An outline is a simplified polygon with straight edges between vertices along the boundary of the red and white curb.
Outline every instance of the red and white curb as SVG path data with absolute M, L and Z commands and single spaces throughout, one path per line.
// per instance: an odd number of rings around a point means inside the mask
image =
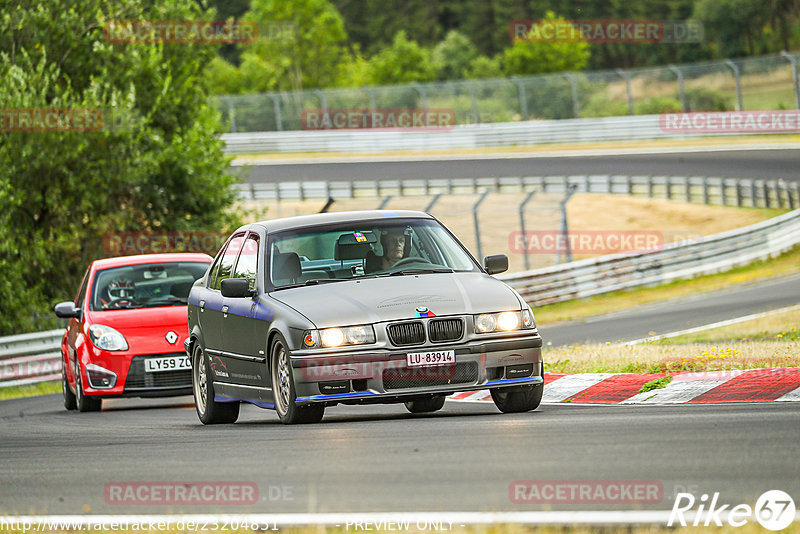
M 656 404 L 800 401 L 800 367 L 701 372 L 697 373 L 675 373 L 671 382 L 664 387 L 640 393 L 640 389 L 647 383 L 662 377 L 666 373 L 646 374 L 578 373 L 574 374 L 558 373 L 545 373 L 545 383 L 542 403 L 561 403 L 565 402 L 607 404 Z M 452 401 L 492 401 L 488 390 L 462 392 L 448 398 Z

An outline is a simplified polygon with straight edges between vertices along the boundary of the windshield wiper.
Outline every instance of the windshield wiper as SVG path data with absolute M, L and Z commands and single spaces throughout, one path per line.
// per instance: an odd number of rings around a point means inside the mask
M 334 282 L 338 282 L 350 280 L 353 278 L 326 278 L 322 279 L 316 278 L 312 279 L 306 281 L 304 285 L 308 286 L 309 285 L 314 285 L 327 283 Z
M 419 274 L 436 273 L 454 273 L 453 269 L 447 268 L 419 268 L 415 269 L 404 269 L 392 272 L 385 276 L 398 276 Z

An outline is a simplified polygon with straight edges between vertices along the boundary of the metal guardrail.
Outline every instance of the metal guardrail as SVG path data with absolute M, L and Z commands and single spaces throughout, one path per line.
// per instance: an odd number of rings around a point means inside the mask
M 6 387 L 60 379 L 61 375 L 61 339 L 64 332 L 63 328 L 47 331 L 10 336 L 0 338 L 0 388 Z
M 800 208 L 783 215 L 742 228 L 689 241 L 685 243 L 668 245 L 661 250 L 647 253 L 619 254 L 587 259 L 529 271 L 498 276 L 502 280 L 512 286 L 533 306 L 592 296 L 618 290 L 665 283 L 675 280 L 722 272 L 760 260 L 779 255 L 800 243 Z
M 549 143 L 571 143 L 655 139 L 680 139 L 698 137 L 727 135 L 722 133 L 678 133 L 666 131 L 660 125 L 660 115 L 638 115 L 632 116 L 491 123 L 455 127 L 447 131 L 433 131 L 415 130 L 394 132 L 369 130 L 306 131 L 300 130 L 277 132 L 228 133 L 221 135 L 227 154 L 264 153 L 323 152 L 369 153 L 402 150 L 438 150 L 508 146 L 526 146 Z
M 800 182 L 795 181 L 708 177 L 596 175 L 579 176 L 546 176 L 434 179 L 324 181 L 244 183 L 235 185 L 241 200 L 286 200 L 367 198 L 386 198 L 390 196 L 420 196 L 478 194 L 488 190 L 500 193 L 522 192 L 536 190 L 543 193 L 565 193 L 574 186 L 577 192 L 627 195 L 678 200 L 707 204 L 746 207 L 770 207 L 794 209 L 800 206 Z

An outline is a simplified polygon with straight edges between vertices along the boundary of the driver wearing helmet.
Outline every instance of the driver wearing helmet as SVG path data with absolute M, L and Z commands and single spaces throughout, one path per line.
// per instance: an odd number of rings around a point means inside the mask
M 101 299 L 105 307 L 131 302 L 133 300 L 135 292 L 135 287 L 132 281 L 122 276 L 111 281 L 107 287 L 106 290 L 110 299 L 108 302 Z

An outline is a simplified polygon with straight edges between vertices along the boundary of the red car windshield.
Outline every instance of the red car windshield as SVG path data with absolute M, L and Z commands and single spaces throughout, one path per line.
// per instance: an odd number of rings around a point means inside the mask
M 185 305 L 192 285 L 198 279 L 204 275 L 210 263 L 202 262 L 164 262 L 134 265 L 100 270 L 95 273 L 90 306 L 93 311 L 99 311 L 181 305 Z

